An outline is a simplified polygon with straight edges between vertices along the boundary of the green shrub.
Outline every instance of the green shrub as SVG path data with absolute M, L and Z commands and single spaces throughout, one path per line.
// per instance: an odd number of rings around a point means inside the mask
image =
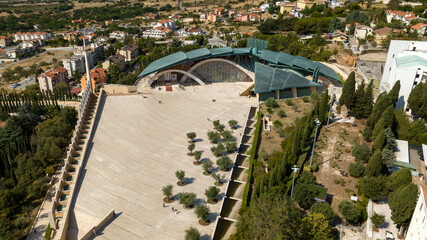
M 268 106 L 267 111 L 269 114 L 273 114 L 273 110 L 269 107 Z
M 49 223 L 46 230 L 44 237 L 44 239 L 49 240 L 51 235 L 52 227 L 51 229 L 50 223 Z
M 283 109 L 279 109 L 277 112 L 277 115 L 281 118 L 287 117 L 287 116 L 284 110 Z
M 349 174 L 354 177 L 358 178 L 363 176 L 365 169 L 365 168 L 361 162 L 358 162 L 354 163 L 350 163 L 348 169 Z
M 285 102 L 288 106 L 293 106 L 294 105 L 292 100 L 290 99 L 286 99 Z
M 271 97 L 269 98 L 265 101 L 265 105 L 268 107 L 273 108 L 275 108 L 279 106 L 275 98 Z
M 308 103 L 310 101 L 309 97 L 305 96 L 303 97 L 302 98 L 303 102 Z

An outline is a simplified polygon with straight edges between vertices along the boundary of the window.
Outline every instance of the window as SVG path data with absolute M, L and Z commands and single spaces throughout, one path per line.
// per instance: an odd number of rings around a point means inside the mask
M 390 66 L 389 71 L 391 71 L 391 67 Z
M 395 56 L 395 54 L 393 54 L 392 58 L 396 57 Z
M 423 206 L 423 205 L 422 203 L 419 210 L 421 211 Z

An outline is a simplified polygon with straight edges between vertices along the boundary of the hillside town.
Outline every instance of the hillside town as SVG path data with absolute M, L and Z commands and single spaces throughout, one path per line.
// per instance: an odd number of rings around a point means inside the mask
M 243 0 L 230 1 L 192 0 L 51 1 L 21 2 L 9 0 L 0 3 L 0 239 L 81 239 L 126 237 L 132 239 L 390 239 L 427 240 L 427 1 L 377 0 L 312 0 L 278 1 Z

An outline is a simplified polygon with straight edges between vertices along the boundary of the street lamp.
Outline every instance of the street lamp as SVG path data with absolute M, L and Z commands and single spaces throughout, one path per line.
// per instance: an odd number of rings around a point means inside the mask
M 295 176 L 295 174 L 298 170 L 298 168 L 295 164 L 292 169 L 294 174 L 293 175 L 293 179 L 291 192 L 291 196 L 290 197 L 292 198 L 294 186 Z
M 328 128 L 330 116 L 332 108 L 334 101 L 334 95 L 335 85 L 332 90 L 332 96 L 331 103 L 328 115 L 327 124 L 326 128 Z
M 312 152 L 311 154 L 309 167 L 313 166 L 312 165 L 312 163 L 314 151 L 316 139 L 318 128 L 321 123 L 316 117 L 315 121 L 316 125 L 316 129 L 313 143 Z

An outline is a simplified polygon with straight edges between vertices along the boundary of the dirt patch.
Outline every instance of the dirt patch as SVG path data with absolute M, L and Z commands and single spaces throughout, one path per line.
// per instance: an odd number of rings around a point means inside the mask
M 301 98 L 297 99 L 292 99 L 293 104 L 298 106 L 298 111 L 296 112 L 292 106 L 288 106 L 284 101 L 278 101 L 279 107 L 277 108 L 272 108 L 273 113 L 271 114 L 267 112 L 267 107 L 263 104 L 261 104 L 261 111 L 264 116 L 269 115 L 271 116 L 271 121 L 273 122 L 277 120 L 281 122 L 284 129 L 285 127 L 295 125 L 295 120 L 302 117 L 310 112 L 313 106 L 312 102 L 305 102 Z M 270 154 L 275 151 L 282 151 L 280 144 L 284 140 L 274 129 L 274 127 L 272 127 L 271 131 L 262 131 L 261 138 L 260 149 L 265 149 L 269 155 Z M 279 109 L 283 109 L 287 116 L 282 118 L 277 115 Z
M 329 130 L 324 127 L 320 130 L 318 140 L 316 143 L 314 158 L 317 161 L 319 169 L 315 174 L 318 183 L 322 185 L 328 189 L 328 194 L 333 196 L 332 197 L 331 205 L 337 213 L 338 211 L 338 206 L 341 201 L 345 199 L 350 200 L 351 192 L 357 193 L 357 189 L 355 186 L 359 179 L 349 176 L 351 175 L 345 176 L 341 175 L 340 170 L 344 171 L 348 173 L 348 167 L 350 163 L 355 162 L 354 156 L 350 155 L 354 140 L 361 142 L 363 141 L 362 132 L 365 125 L 363 120 L 355 120 L 356 126 L 348 123 L 341 123 L 335 122 L 329 125 Z

